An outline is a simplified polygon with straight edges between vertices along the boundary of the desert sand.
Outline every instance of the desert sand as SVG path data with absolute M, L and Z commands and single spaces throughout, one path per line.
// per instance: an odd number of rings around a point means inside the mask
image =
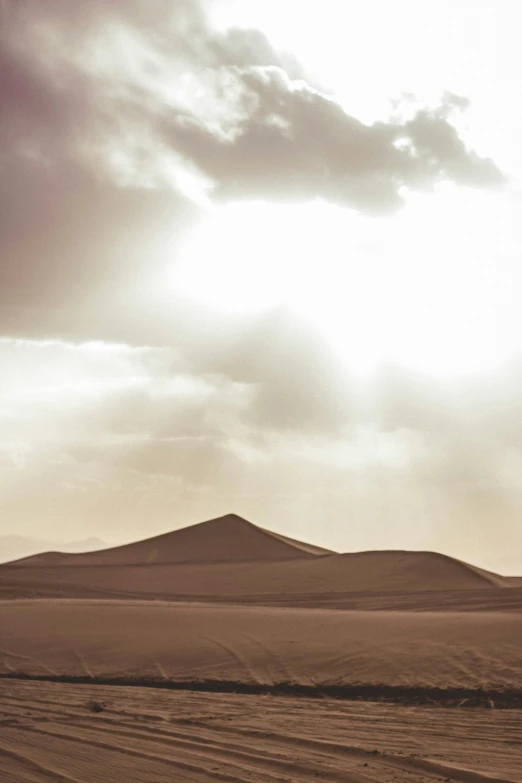
M 288 683 L 309 686 L 335 685 L 350 686 L 360 685 L 450 689 L 469 688 L 503 692 L 517 689 L 521 684 L 521 614 L 514 612 L 445 612 L 348 611 L 213 605 L 186 603 L 54 599 L 9 601 L 0 603 L 0 625 L 8 630 L 0 652 L 0 673 L 19 672 L 34 675 L 72 675 L 78 677 L 210 681 L 273 685 Z
M 522 781 L 522 581 L 490 573 L 449 557 L 429 552 L 373 552 L 340 554 L 292 540 L 230 515 L 144 541 L 87 554 L 44 553 L 0 567 L 0 682 L 3 708 L 0 759 L 9 781 L 90 780 L 263 781 L 267 780 L 402 781 L 409 780 Z M 98 713 L 87 707 L 91 700 L 100 702 Z
M 230 781 L 237 783 L 324 781 L 351 783 L 411 783 L 451 781 L 466 783 L 518 782 L 522 780 L 521 710 L 451 709 L 270 696 L 162 691 L 146 688 L 16 682 L 0 682 L 0 763 L 4 783 L 63 781 L 79 783 L 183 782 Z
M 501 576 L 434 552 L 385 551 L 338 554 L 272 533 L 231 514 L 157 537 L 124 546 L 81 554 L 51 552 L 26 558 L 0 567 L 0 597 L 157 598 L 169 600 L 195 600 L 319 607 L 386 609 L 460 609 L 520 609 L 522 605 L 522 579 Z

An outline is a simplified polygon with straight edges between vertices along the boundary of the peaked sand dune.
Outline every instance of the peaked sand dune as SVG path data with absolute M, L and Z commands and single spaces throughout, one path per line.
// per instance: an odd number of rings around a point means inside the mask
M 77 596 L 96 590 L 120 597 L 205 598 L 209 597 L 238 602 L 266 600 L 271 603 L 294 597 L 324 606 L 324 598 L 333 597 L 337 606 L 342 595 L 408 593 L 421 596 L 432 591 L 473 591 L 518 586 L 516 581 L 475 567 L 453 558 L 432 552 L 398 551 L 380 551 L 339 554 L 289 538 L 257 526 L 233 514 L 224 516 L 141 541 L 100 551 L 78 554 L 48 552 L 0 566 L 0 593 L 7 597 L 48 595 Z
M 234 514 L 228 515 L 196 524 L 171 532 L 129 544 L 95 552 L 76 554 L 49 552 L 16 561 L 20 566 L 44 566 L 65 565 L 69 566 L 124 565 L 136 564 L 140 565 L 166 563 L 266 561 L 304 558 L 330 553 L 328 550 L 288 538 L 259 527 Z

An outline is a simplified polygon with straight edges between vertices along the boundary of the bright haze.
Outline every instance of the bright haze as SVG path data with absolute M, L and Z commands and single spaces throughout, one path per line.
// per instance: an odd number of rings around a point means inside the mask
M 263 526 L 338 551 L 381 549 L 433 549 L 506 574 L 522 571 L 522 367 L 521 248 L 522 114 L 520 21 L 516 3 L 503 0 L 365 1 L 246 0 L 198 3 L 191 0 L 2 0 L 1 55 L 0 484 L 1 535 L 70 542 L 93 537 L 114 544 L 150 536 L 233 511 Z

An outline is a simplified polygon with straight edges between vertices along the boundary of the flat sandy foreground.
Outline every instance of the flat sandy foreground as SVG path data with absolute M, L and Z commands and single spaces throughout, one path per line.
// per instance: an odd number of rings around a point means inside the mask
M 2 783 L 134 783 L 230 781 L 234 783 L 324 781 L 351 783 L 418 783 L 432 781 L 461 781 L 465 783 L 522 782 L 521 711 L 408 706 L 292 697 L 165 691 L 151 688 L 12 681 L 0 681 L 0 763 Z

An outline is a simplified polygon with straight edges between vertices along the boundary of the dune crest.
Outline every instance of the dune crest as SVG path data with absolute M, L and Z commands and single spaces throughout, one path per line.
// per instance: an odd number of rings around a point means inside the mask
M 312 557 L 332 553 L 328 550 L 298 541 L 261 528 L 234 514 L 227 515 L 199 523 L 137 542 L 89 553 L 74 554 L 58 552 L 46 552 L 16 561 L 19 566 L 68 566 L 141 565 L 195 563 L 239 562 L 286 560 Z
M 35 597 L 91 597 L 181 600 L 207 600 L 245 604 L 288 605 L 315 607 L 382 609 L 457 609 L 519 608 L 521 592 L 514 581 L 443 554 L 426 551 L 381 550 L 340 554 L 290 538 L 260 527 L 234 514 L 229 514 L 151 538 L 112 548 L 78 554 L 47 552 L 0 566 L 0 596 L 4 598 Z

